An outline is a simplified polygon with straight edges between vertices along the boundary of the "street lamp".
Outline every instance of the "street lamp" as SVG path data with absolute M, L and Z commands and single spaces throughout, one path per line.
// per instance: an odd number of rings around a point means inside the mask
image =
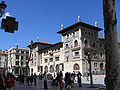
M 3 13 L 4 15 L 5 9 L 7 6 L 3 0 L 0 4 L 0 17 L 2 17 Z
M 33 42 L 34 41 L 30 40 L 30 45 L 28 46 L 30 50 L 29 51 L 29 56 L 27 61 L 26 62 L 26 72 L 27 76 L 30 74 L 29 65 L 30 60 L 31 62 L 31 55 Z
M 88 52 L 86 53 L 88 64 L 89 64 L 89 68 L 90 80 L 91 87 L 93 87 L 93 81 L 92 74 L 91 70 L 92 72 L 91 63 L 91 59 L 90 52 Z

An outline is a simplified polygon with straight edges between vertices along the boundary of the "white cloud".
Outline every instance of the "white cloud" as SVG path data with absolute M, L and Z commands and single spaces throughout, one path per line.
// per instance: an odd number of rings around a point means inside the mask
M 11 16 L 9 12 L 6 12 L 3 18 L 6 18 L 6 16 Z
M 7 12 L 4 14 L 3 15 L 0 19 L 0 22 L 1 20 L 6 18 L 6 16 L 11 16 L 9 12 Z

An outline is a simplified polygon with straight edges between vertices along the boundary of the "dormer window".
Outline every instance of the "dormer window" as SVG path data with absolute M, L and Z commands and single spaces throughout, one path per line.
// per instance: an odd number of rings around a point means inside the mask
M 75 36 L 75 32 L 73 32 L 73 36 Z
M 74 42 L 74 47 L 78 47 L 78 41 L 76 39 Z
M 66 35 L 67 38 L 69 38 L 69 35 Z
M 66 43 L 65 48 L 68 48 L 68 44 L 67 45 Z

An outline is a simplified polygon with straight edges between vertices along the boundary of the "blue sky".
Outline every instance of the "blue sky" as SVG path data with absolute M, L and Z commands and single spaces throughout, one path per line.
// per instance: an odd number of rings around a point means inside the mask
M 57 34 L 56 31 L 57 33 L 60 29 L 60 25 L 63 24 L 64 24 L 64 28 L 65 27 L 69 26 L 77 22 L 77 16 L 79 16 L 81 17 L 81 21 L 89 24 L 94 25 L 95 20 L 96 21 L 99 23 L 99 27 L 102 28 L 104 28 L 103 23 L 103 15 L 102 0 L 5 0 L 6 4 L 7 4 L 6 13 L 10 13 L 11 16 L 16 18 L 16 19 L 19 23 L 19 29 L 13 34 L 5 32 L 2 30 L 0 30 L 0 49 L 3 50 L 7 50 L 12 47 L 15 47 L 17 44 L 20 48 L 21 47 L 27 48 L 26 47 L 29 43 L 30 40 L 36 41 L 36 38 L 39 37 L 39 41 L 42 41 L 52 43 L 56 43 L 60 41 L 61 41 L 61 35 Z M 117 17 L 118 21 L 118 28 L 120 31 L 120 0 L 116 0 Z

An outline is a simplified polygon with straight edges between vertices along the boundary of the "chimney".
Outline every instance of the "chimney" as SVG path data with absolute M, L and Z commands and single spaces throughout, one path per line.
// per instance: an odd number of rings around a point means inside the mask
M 63 30 L 64 29 L 64 25 L 62 23 L 61 25 L 61 30 Z
M 95 27 L 98 27 L 98 23 L 99 22 L 95 21 Z
M 37 37 L 36 39 L 37 43 L 39 41 L 39 37 Z
M 80 20 L 80 16 L 78 16 L 78 22 L 82 21 Z

